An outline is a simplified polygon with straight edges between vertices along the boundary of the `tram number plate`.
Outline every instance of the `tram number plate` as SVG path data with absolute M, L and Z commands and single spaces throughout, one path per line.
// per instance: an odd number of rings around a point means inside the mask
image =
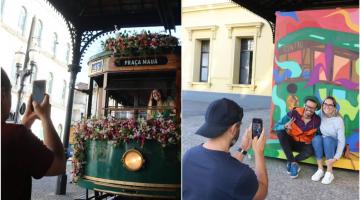
M 117 67 L 132 66 L 139 66 L 158 65 L 165 65 L 169 62 L 168 61 L 167 57 L 163 56 L 159 56 L 159 57 L 138 58 L 119 58 L 115 60 L 115 64 Z

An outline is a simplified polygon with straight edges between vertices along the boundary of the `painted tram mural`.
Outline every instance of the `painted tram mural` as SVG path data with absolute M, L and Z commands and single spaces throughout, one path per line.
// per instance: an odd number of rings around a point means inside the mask
M 349 8 L 345 9 L 337 8 L 339 9 L 318 10 L 314 10 L 294 12 L 276 12 L 275 56 L 274 60 L 273 77 L 272 103 L 271 107 L 272 113 L 271 127 L 284 116 L 295 106 L 303 106 L 304 97 L 310 95 L 315 95 L 321 103 L 326 96 L 330 95 L 335 97 L 338 103 L 337 109 L 344 120 L 346 141 L 346 153 L 342 158 L 334 164 L 335 167 L 355 170 L 359 170 L 359 165 L 358 161 L 359 151 L 359 27 L 358 8 Z M 275 132 L 271 132 L 270 137 L 265 152 L 266 156 L 286 159 L 286 158 L 281 148 Z M 309 158 L 303 162 L 312 163 L 316 163 L 315 158 Z
M 121 33 L 115 38 L 110 38 L 103 42 L 104 51 L 91 57 L 88 63 L 90 82 L 96 84 L 90 103 L 95 111 L 90 119 L 84 119 L 74 125 L 73 142 L 74 153 L 73 162 L 73 181 L 82 187 L 94 191 L 97 198 L 114 195 L 158 199 L 180 199 L 181 170 L 180 157 L 180 66 L 180 49 L 177 38 L 169 35 L 143 31 L 142 33 L 133 33 L 125 32 Z M 160 101 L 154 103 L 155 99 Z

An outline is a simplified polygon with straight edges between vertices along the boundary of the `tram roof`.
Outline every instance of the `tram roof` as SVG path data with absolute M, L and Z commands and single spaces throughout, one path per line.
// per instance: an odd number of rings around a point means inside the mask
M 282 47 L 293 43 L 299 41 L 305 40 L 317 42 L 324 44 L 331 44 L 337 47 L 346 49 L 358 52 L 359 50 L 359 38 L 358 34 L 349 33 L 330 30 L 319 28 L 305 28 L 291 33 L 280 39 L 276 45 L 277 49 Z M 341 38 L 341 40 L 338 39 Z
M 359 0 L 283 0 L 279 1 L 271 0 L 256 0 L 258 1 L 250 0 L 231 0 L 234 2 L 256 14 L 260 16 L 270 22 L 275 23 L 276 19 L 275 12 L 278 11 L 297 11 L 304 10 L 323 9 L 327 8 L 346 7 L 350 7 L 359 6 Z
M 180 0 L 75 0 L 47 0 L 65 19 L 70 22 L 78 29 L 85 31 L 89 31 L 114 29 L 115 24 L 118 28 L 135 27 L 162 26 L 166 29 L 174 29 L 176 25 L 181 25 L 181 5 Z

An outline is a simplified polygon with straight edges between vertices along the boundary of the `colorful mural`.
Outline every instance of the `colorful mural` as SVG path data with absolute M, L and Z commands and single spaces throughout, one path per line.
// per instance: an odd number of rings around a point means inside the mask
M 272 112 L 272 116 L 271 127 L 284 116 L 290 110 L 295 106 L 304 106 L 303 100 L 305 96 L 314 95 L 322 102 L 327 95 L 334 96 L 338 103 L 338 110 L 344 120 L 345 126 L 346 143 L 350 151 L 350 156 L 337 161 L 334 166 L 337 167 L 358 170 L 359 142 L 359 29 L 358 8 L 351 8 L 347 9 L 315 10 L 308 11 L 290 12 L 276 12 L 276 18 L 275 54 L 273 71 Z M 271 132 L 266 149 L 266 156 L 281 158 L 285 159 L 275 132 Z M 315 158 L 309 158 L 303 162 L 312 163 L 316 163 Z

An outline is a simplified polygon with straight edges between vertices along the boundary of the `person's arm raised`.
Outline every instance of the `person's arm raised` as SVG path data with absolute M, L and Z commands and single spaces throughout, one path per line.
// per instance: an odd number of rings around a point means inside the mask
M 26 105 L 26 110 L 23 117 L 21 122 L 26 128 L 30 129 L 32 125 L 34 122 L 38 117 L 34 111 L 32 104 L 32 96 L 31 94 Z
M 259 185 L 258 189 L 253 199 L 254 200 L 262 200 L 266 198 L 268 190 L 268 177 L 265 162 L 264 153 L 264 149 L 266 142 L 266 138 L 264 132 L 264 128 L 259 138 L 255 137 L 252 142 L 252 146 L 255 156 L 255 173 L 256 173 Z
M 252 136 L 251 129 L 252 125 L 250 123 L 250 125 L 246 130 L 242 137 L 241 142 L 240 148 L 246 151 L 248 151 L 251 147 Z M 242 163 L 243 157 L 245 156 L 238 151 L 236 151 L 236 152 L 231 155 Z
M 42 123 L 42 125 L 44 132 L 44 143 L 54 154 L 54 159 L 51 165 L 45 175 L 46 176 L 51 176 L 58 175 L 64 173 L 65 173 L 66 165 L 66 161 L 64 149 L 60 139 L 53 125 L 51 118 L 51 106 L 49 102 L 49 95 L 46 94 L 42 103 L 40 104 L 37 103 L 33 101 L 34 112 L 35 112 L 40 119 Z

